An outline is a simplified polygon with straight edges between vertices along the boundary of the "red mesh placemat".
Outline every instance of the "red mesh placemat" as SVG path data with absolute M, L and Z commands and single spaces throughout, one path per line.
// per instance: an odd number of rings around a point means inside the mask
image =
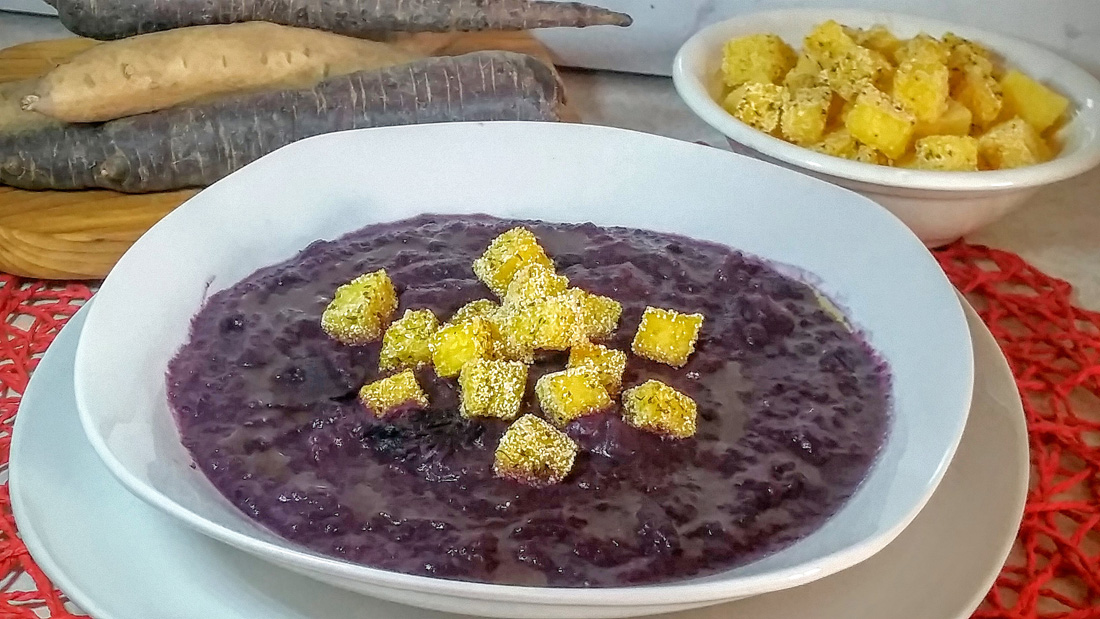
M 984 619 L 1100 619 L 1100 313 L 1081 310 L 1072 305 L 1070 284 L 1043 274 L 1011 253 L 960 243 L 936 253 L 950 279 L 970 298 L 1006 353 L 1023 396 L 1029 429 L 1033 470 L 1032 487 L 1016 547 L 996 584 L 975 616 Z M 31 369 L 64 322 L 91 293 L 81 284 L 60 289 L 0 274 L 0 467 L 6 467 L 11 426 Z M 33 563 L 14 531 L 6 485 L 0 487 L 0 617 L 33 618 L 45 609 L 55 618 L 70 617 L 63 597 Z M 16 582 L 29 583 L 35 590 L 19 591 Z
M 4 483 L 0 488 L 0 617 L 16 619 L 31 619 L 40 617 L 43 610 L 54 619 L 73 617 L 65 608 L 66 601 L 34 563 L 16 534 L 6 479 L 12 428 L 21 396 L 41 355 L 67 321 L 92 294 L 83 284 L 73 284 L 62 287 L 41 282 L 29 282 L 0 272 L 0 468 L 3 472 Z
M 1031 488 L 1016 545 L 994 588 L 974 616 L 984 618 L 1097 619 L 1100 615 L 1100 313 L 1080 309 L 1072 304 L 1070 283 L 1041 273 L 1013 253 L 958 243 L 936 254 L 953 283 L 969 298 L 1002 347 L 1017 380 L 1027 419 L 1032 466 Z

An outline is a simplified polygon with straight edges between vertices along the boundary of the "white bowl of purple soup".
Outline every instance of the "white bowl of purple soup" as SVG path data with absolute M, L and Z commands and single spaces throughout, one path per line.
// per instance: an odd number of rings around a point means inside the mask
M 570 124 L 470 123 L 363 130 L 320 136 L 281 149 L 199 193 L 142 237 L 105 280 L 79 342 L 75 378 L 81 421 L 94 448 L 116 477 L 138 497 L 215 539 L 303 575 L 379 598 L 435 610 L 501 617 L 626 617 L 701 607 L 807 583 L 856 564 L 882 549 L 910 523 L 937 487 L 961 436 L 971 397 L 973 361 L 964 315 L 950 284 L 922 243 L 894 216 L 857 194 L 772 165 L 711 148 L 623 130 Z M 386 268 L 405 308 L 431 308 L 442 320 L 468 300 L 490 296 L 469 267 L 495 235 L 517 225 L 529 228 L 574 287 L 618 299 L 623 315 L 605 344 L 626 351 L 647 305 L 705 315 L 694 355 L 680 368 L 629 357 L 623 387 L 658 378 L 695 398 L 699 425 L 690 438 L 659 436 L 624 423 L 617 404 L 561 428 L 579 447 L 571 472 L 558 484 L 537 488 L 494 475 L 493 452 L 508 423 L 459 415 L 455 380 L 416 370 L 431 405 L 384 421 L 371 416 L 355 397 L 360 384 L 379 378 L 377 345 L 349 346 L 327 338 L 318 321 L 336 286 L 364 272 Z M 530 373 L 560 370 L 564 353 L 539 353 Z

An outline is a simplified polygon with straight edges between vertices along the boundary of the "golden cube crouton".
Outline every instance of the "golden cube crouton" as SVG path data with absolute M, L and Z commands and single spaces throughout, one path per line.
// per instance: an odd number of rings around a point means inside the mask
M 780 125 L 783 136 L 794 143 L 805 145 L 815 143 L 822 139 L 828 119 L 828 115 L 833 98 L 832 92 L 826 86 L 789 91 L 783 102 Z
M 879 151 L 869 146 L 862 144 L 857 144 L 856 152 L 853 159 L 860 162 L 878 165 L 890 165 L 891 160 Z
M 632 345 L 632 351 L 639 356 L 675 367 L 682 367 L 693 352 L 704 318 L 702 314 L 685 314 L 672 310 L 646 307 Z
M 948 99 L 946 110 L 938 119 L 928 122 L 918 121 L 914 128 L 914 137 L 924 137 L 934 135 L 953 135 L 962 136 L 969 135 L 971 128 L 972 112 L 965 106 L 953 99 Z
M 897 159 L 907 151 L 914 129 L 915 119 L 912 114 L 900 107 L 882 92 L 875 89 L 868 89 L 857 97 L 855 103 L 845 121 L 845 126 L 855 139 L 881 152 L 891 159 Z
M 947 32 L 941 38 L 942 42 L 949 50 L 951 55 L 961 54 L 961 59 L 968 60 L 978 57 L 992 60 L 992 53 L 984 46 L 972 40 L 961 37 L 951 32 Z
M 611 336 L 617 327 L 623 309 L 619 302 L 611 298 L 595 294 L 576 288 L 572 288 L 566 291 L 564 295 L 575 299 L 580 305 L 582 313 L 583 333 L 588 339 L 603 339 Z
M 370 383 L 362 387 L 359 393 L 359 400 L 370 412 L 380 419 L 388 417 L 403 411 L 426 408 L 429 404 L 428 398 L 419 385 L 414 374 L 411 370 L 406 370 L 399 373 Z
M 725 44 L 722 66 L 723 80 L 728 87 L 735 88 L 746 83 L 777 83 L 795 64 L 795 51 L 779 37 L 773 34 L 756 34 L 741 37 L 729 41 Z
M 731 92 L 723 102 L 724 109 L 736 118 L 746 124 L 762 131 L 770 133 L 774 131 L 779 124 L 785 87 L 772 84 L 751 82 L 742 85 Z
M 497 312 L 500 308 L 499 304 L 489 299 L 476 299 L 457 309 L 448 322 L 457 323 L 469 320 L 476 317 L 491 319 Z
M 894 74 L 893 83 L 893 96 L 895 100 L 912 113 L 918 121 L 933 122 L 942 116 L 947 109 L 950 91 L 949 72 L 947 65 L 940 61 L 923 61 L 911 59 L 901 63 Z
M 552 485 L 563 481 L 571 470 L 578 450 L 576 443 L 565 434 L 535 415 L 527 414 L 513 423 L 502 436 L 495 453 L 493 469 L 496 476 L 538 487 Z
M 534 350 L 566 350 L 575 344 L 585 340 L 583 309 L 576 299 L 568 295 L 560 295 L 531 303 L 505 306 L 495 320 L 500 340 L 499 354 L 507 359 L 531 362 Z
M 858 46 L 845 27 L 833 20 L 829 20 L 818 25 L 803 39 L 803 53 L 812 58 L 824 67 L 853 48 Z
M 856 140 L 846 128 L 841 127 L 826 134 L 821 141 L 809 146 L 813 150 L 834 156 L 841 157 L 861 162 L 879 165 L 889 165 L 889 159 L 877 150 Z
M 860 145 L 846 128 L 841 127 L 825 134 L 822 140 L 810 146 L 811 149 L 820 152 L 834 156 L 852 159 L 856 158 L 857 147 Z
M 590 367 L 578 367 L 544 375 L 537 381 L 535 391 L 542 409 L 549 419 L 559 426 L 563 426 L 578 418 L 604 410 L 610 406 L 612 402 L 610 395 L 601 380 L 600 374 Z
M 494 239 L 482 256 L 474 261 L 473 269 L 478 278 L 488 286 L 493 292 L 502 297 L 506 294 L 508 286 L 518 271 L 527 264 L 539 264 L 553 270 L 553 263 L 530 230 L 518 227 L 505 232 Z
M 951 72 L 951 83 L 953 88 L 957 86 L 963 75 L 968 70 L 973 70 L 980 73 L 992 75 L 995 69 L 991 52 L 982 45 L 947 32 L 942 38 L 943 45 L 949 50 L 947 64 Z
M 1000 81 L 1004 102 L 1009 111 L 1029 123 L 1037 132 L 1041 133 L 1054 124 L 1065 112 L 1069 105 L 1068 99 L 1041 83 L 1016 70 L 1009 70 Z
M 877 24 L 868 29 L 847 29 L 849 36 L 859 45 L 875 51 L 888 58 L 892 58 L 903 43 L 883 25 Z
M 978 171 L 978 140 L 969 136 L 958 136 L 945 135 L 923 137 L 915 143 L 915 155 L 912 167 L 919 169 L 950 171 Z
M 534 345 L 536 349 L 549 350 L 566 350 L 575 344 L 585 340 L 583 308 L 576 299 L 566 295 L 560 295 L 535 303 L 533 315 L 537 317 L 537 325 L 534 331 Z
M 488 299 L 477 299 L 466 304 L 455 311 L 450 320 L 449 324 L 456 324 L 477 318 L 485 320 L 483 324 L 487 326 L 491 335 L 492 345 L 490 352 L 485 354 L 486 358 L 496 358 L 500 356 L 501 339 L 497 323 L 501 308 L 500 304 Z
M 493 350 L 495 358 L 524 362 L 529 364 L 534 362 L 537 317 L 535 308 L 528 306 L 510 306 L 506 309 L 502 309 L 493 319 L 496 336 Z
M 804 53 L 815 61 L 824 69 L 829 86 L 845 99 L 851 99 L 880 79 L 883 71 L 889 69 L 889 63 L 873 50 L 857 45 L 837 22 L 830 20 L 817 26 L 804 40 Z
M 813 59 L 807 55 L 801 54 L 795 65 L 784 78 L 782 85 L 791 90 L 828 86 L 828 80 L 823 68 Z
M 649 380 L 641 385 L 627 390 L 622 394 L 623 419 L 632 426 L 664 436 L 676 438 L 687 438 L 695 435 L 697 422 L 697 407 L 695 402 L 688 396 L 657 380 Z
M 350 282 L 337 288 L 333 299 L 323 312 L 321 319 L 321 325 L 324 331 L 336 340 L 346 344 L 361 345 L 376 341 L 381 338 L 386 327 L 392 319 L 398 304 L 397 293 L 385 270 L 381 269 L 358 277 Z
M 380 370 L 385 371 L 404 368 L 415 368 L 431 362 L 430 338 L 439 329 L 439 322 L 430 309 L 406 310 L 403 316 L 391 324 L 384 334 L 382 347 L 380 353 Z
M 568 288 L 569 282 L 567 277 L 556 274 L 553 269 L 540 264 L 529 264 L 518 270 L 509 285 L 503 298 L 505 304 L 530 303 L 560 294 Z
M 433 364 L 437 375 L 444 377 L 453 377 L 459 374 L 463 365 L 471 360 L 488 358 L 494 350 L 493 327 L 485 318 L 475 317 L 459 323 L 449 323 L 437 330 L 430 338 L 430 346 Z
M 460 409 L 462 414 L 467 417 L 492 417 L 511 420 L 518 416 L 526 388 L 527 374 L 527 367 L 523 362 L 495 360 L 475 359 L 463 365 L 459 379 L 461 392 Z
M 1000 85 L 991 74 L 974 67 L 969 67 L 962 72 L 957 84 L 952 91 L 952 96 L 969 109 L 972 114 L 972 122 L 981 127 L 987 127 L 1000 116 L 1003 105 L 1003 93 Z
M 1037 164 L 1047 160 L 1051 155 L 1050 149 L 1031 125 L 1019 117 L 1017 117 L 992 127 L 978 139 L 979 154 L 992 169 L 1007 169 Z
M 570 349 L 568 368 L 585 368 L 595 373 L 598 378 L 610 395 L 617 395 L 621 389 L 622 380 L 627 361 L 627 356 L 625 352 L 589 342 L 585 342 L 574 346 Z
M 902 42 L 900 46 L 896 49 L 893 58 L 899 66 L 908 61 L 914 61 L 924 63 L 936 63 L 947 64 L 950 54 L 950 48 L 942 42 L 931 36 L 922 33 L 908 40 Z

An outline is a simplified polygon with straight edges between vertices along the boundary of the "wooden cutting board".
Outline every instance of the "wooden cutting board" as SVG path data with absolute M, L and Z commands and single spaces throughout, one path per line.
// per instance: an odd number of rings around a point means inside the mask
M 132 243 L 161 218 L 197 192 L 193 190 L 134 195 L 102 190 L 70 191 L 26 191 L 0 186 L 0 271 L 33 278 L 50 279 L 102 279 Z M 481 50 L 498 49 L 526 53 L 552 63 L 549 51 L 526 32 L 489 32 L 405 35 L 395 42 L 403 47 L 428 55 L 455 55 Z M 26 44 L 0 50 L 0 82 L 37 77 L 97 42 L 79 37 Z M 566 117 L 574 116 L 567 108 Z

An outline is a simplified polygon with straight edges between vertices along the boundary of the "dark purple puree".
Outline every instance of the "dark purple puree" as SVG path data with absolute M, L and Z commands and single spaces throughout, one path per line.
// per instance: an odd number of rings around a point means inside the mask
M 369 227 L 332 242 L 316 242 L 290 261 L 264 269 L 210 298 L 194 320 L 191 338 L 169 366 L 168 393 L 186 446 L 213 485 L 243 512 L 286 538 L 320 552 L 380 568 L 435 577 L 522 585 L 607 586 L 657 582 L 708 574 L 734 567 L 786 546 L 818 527 L 849 497 L 866 474 L 885 438 L 888 414 L 886 370 L 862 341 L 822 310 L 809 287 L 727 247 L 643 230 L 500 220 L 483 216 L 423 216 L 405 221 Z M 382 423 L 366 412 L 356 400 L 358 387 L 378 377 L 379 344 L 356 348 L 335 343 L 320 330 L 319 319 L 335 288 L 362 273 L 385 267 L 401 296 L 398 316 L 407 308 L 430 308 L 443 320 L 469 300 L 493 297 L 475 277 L 470 266 L 496 235 L 521 223 L 531 229 L 573 285 L 621 301 L 624 313 L 611 345 L 627 352 L 646 304 L 706 315 L 696 351 L 684 368 L 674 368 L 629 355 L 625 388 L 655 377 L 692 396 L 698 404 L 698 433 L 688 440 L 666 440 L 623 424 L 618 408 L 573 422 L 565 431 L 582 446 L 572 472 L 562 484 L 539 490 L 492 476 L 493 454 L 506 422 L 466 420 L 458 414 L 456 380 L 438 378 L 430 368 L 416 372 L 432 407 Z M 535 410 L 533 383 L 541 374 L 563 368 L 568 355 L 555 352 L 532 366 L 525 410 Z

